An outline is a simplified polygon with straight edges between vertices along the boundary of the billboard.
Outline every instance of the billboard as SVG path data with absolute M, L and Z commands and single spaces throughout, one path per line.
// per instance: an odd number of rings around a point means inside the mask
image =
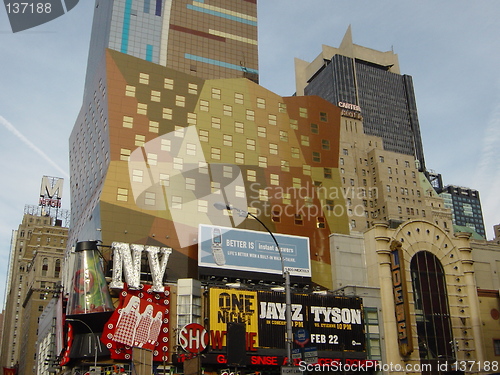
M 231 270 L 282 274 L 282 269 L 280 253 L 273 239 L 269 233 L 209 225 L 199 225 L 199 231 L 198 260 L 199 266 Z M 284 267 L 293 276 L 311 277 L 309 238 L 289 235 L 275 234 L 276 239 L 280 247 L 284 262 Z
M 294 341 L 299 346 L 307 345 L 314 346 L 317 350 L 332 351 L 348 351 L 361 352 L 365 351 L 365 338 L 364 323 L 361 300 L 360 298 L 329 295 L 311 294 L 292 294 L 291 299 L 292 321 L 292 329 L 295 334 L 300 332 L 303 336 L 302 342 Z M 285 316 L 285 293 L 268 291 L 258 291 L 259 309 L 259 343 L 261 348 L 284 348 L 284 341 L 286 325 Z
M 210 302 L 210 346 L 212 350 L 221 350 L 226 344 L 227 324 L 233 322 L 246 324 L 246 343 L 247 351 L 257 351 L 261 349 L 285 349 L 286 312 L 285 296 L 283 292 L 211 288 L 209 294 Z M 345 297 L 330 295 L 308 294 L 293 294 L 291 299 L 292 319 L 292 328 L 295 338 L 295 345 L 302 347 L 316 346 L 317 350 L 339 352 L 345 351 L 356 352 L 362 352 L 366 350 L 364 322 L 361 299 L 356 297 Z

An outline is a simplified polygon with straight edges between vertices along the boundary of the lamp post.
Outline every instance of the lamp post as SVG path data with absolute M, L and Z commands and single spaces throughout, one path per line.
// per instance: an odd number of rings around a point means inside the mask
M 285 269 L 284 260 L 281 249 L 275 236 L 265 224 L 255 215 L 245 210 L 234 207 L 232 205 L 216 202 L 218 203 L 214 203 L 214 207 L 219 210 L 236 211 L 240 216 L 245 217 L 250 216 L 258 221 L 267 231 L 271 236 L 274 241 L 279 252 L 281 263 L 282 275 L 285 281 L 285 300 L 286 308 L 285 312 L 286 324 L 286 336 L 287 364 L 289 367 L 292 363 L 291 359 L 292 345 L 292 330 L 291 307 L 291 294 L 290 275 L 289 271 Z
M 84 324 L 90 331 L 92 333 L 95 344 L 94 345 L 95 358 L 94 359 L 94 368 L 98 367 L 97 366 L 97 351 L 98 341 L 96 337 L 96 335 L 92 329 L 87 323 L 82 320 L 73 318 L 67 318 L 66 321 L 73 322 L 78 322 Z

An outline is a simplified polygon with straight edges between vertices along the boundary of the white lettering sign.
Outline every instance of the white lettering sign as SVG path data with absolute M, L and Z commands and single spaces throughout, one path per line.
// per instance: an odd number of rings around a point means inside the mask
M 162 281 L 172 249 L 170 248 L 132 244 L 117 242 L 112 242 L 113 256 L 113 269 L 112 280 L 110 284 L 110 288 L 119 289 L 123 289 L 124 283 L 122 280 L 122 273 L 130 289 L 140 289 L 140 284 L 141 260 L 142 252 L 145 250 L 148 256 L 148 261 L 153 281 L 152 290 L 155 292 L 164 292 L 164 287 Z M 161 261 L 159 259 L 159 253 L 163 254 Z
M 52 183 L 48 176 L 43 176 L 41 186 L 40 193 L 40 197 L 51 198 L 61 198 L 63 193 L 63 185 L 64 179 L 60 178 L 52 178 Z

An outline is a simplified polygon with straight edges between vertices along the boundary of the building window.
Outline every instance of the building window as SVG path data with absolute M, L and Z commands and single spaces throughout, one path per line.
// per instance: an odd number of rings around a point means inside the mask
M 233 139 L 232 135 L 224 134 L 223 137 L 223 145 L 225 146 L 232 147 L 233 143 Z
M 236 93 L 235 91 L 234 97 L 235 103 L 238 104 L 244 104 L 244 95 L 240 93 Z
M 198 85 L 193 83 L 188 83 L 188 93 L 191 94 L 196 95 L 198 92 Z
M 187 123 L 191 125 L 196 125 L 197 123 L 197 114 L 195 113 L 187 113 Z
M 174 209 L 182 209 L 182 197 L 176 196 L 172 196 L 171 202 L 172 202 L 171 208 L 172 207 Z
M 61 260 L 59 259 L 57 259 L 55 263 L 54 276 L 55 278 L 59 278 L 60 277 L 61 265 Z
M 267 135 L 267 131 L 265 127 L 260 127 L 260 125 L 257 129 L 258 133 L 257 133 L 259 137 L 261 137 L 265 138 Z
M 143 181 L 143 172 L 142 170 L 138 170 L 134 169 L 132 172 L 132 181 L 135 182 L 142 183 Z
M 200 100 L 200 102 L 199 107 L 200 111 L 209 112 L 209 102 L 205 100 Z
M 43 258 L 42 265 L 42 276 L 47 276 L 48 266 L 48 258 Z
M 117 200 L 120 201 L 127 201 L 128 199 L 128 189 L 122 188 L 117 188 Z
M 140 147 L 144 146 L 145 140 L 145 136 L 143 135 L 137 134 L 135 137 L 135 145 L 139 147 Z
M 275 125 L 273 126 L 277 125 L 277 116 L 273 114 L 269 114 L 268 117 L 268 121 L 269 125 Z
M 344 155 L 348 155 L 348 149 L 344 149 L 342 150 L 343 154 Z
M 135 97 L 136 87 L 128 85 L 126 85 L 126 88 L 125 95 L 131 97 Z
M 287 142 L 288 142 L 288 132 L 283 130 L 280 130 L 280 141 Z
M 299 148 L 293 147 L 291 147 L 291 157 L 294 158 L 300 158 L 300 152 Z
M 330 150 L 330 141 L 328 140 L 323 139 L 322 142 L 322 149 L 325 150 Z
M 494 352 L 496 356 L 500 356 L 500 339 L 493 339 Z
M 298 121 L 294 119 L 290 119 L 290 128 L 294 130 L 298 130 Z
M 321 161 L 321 154 L 318 152 L 314 152 L 313 150 L 312 155 L 313 162 L 315 162 L 320 163 Z
M 139 76 L 139 83 L 144 84 L 149 84 L 149 74 L 144 73 L 140 73 Z
M 275 155 L 279 154 L 278 153 L 278 145 L 273 143 L 269 143 L 269 153 Z
M 176 106 L 183 107 L 185 107 L 185 97 L 181 95 L 176 95 Z
M 201 130 L 200 128 L 199 133 L 199 138 L 201 142 L 208 142 L 209 140 L 209 132 L 206 130 Z
M 301 144 L 304 146 L 308 146 L 310 145 L 309 140 L 309 136 L 303 135 L 301 135 Z
M 123 116 L 123 120 L 122 124 L 124 128 L 132 128 L 133 126 L 133 117 L 127 116 Z
M 251 182 L 255 182 L 256 180 L 256 171 L 254 170 L 247 170 L 247 180 Z
M 300 107 L 299 110 L 299 116 L 303 118 L 307 118 L 308 117 L 308 113 L 307 108 L 304 108 Z
M 170 108 L 163 108 L 162 114 L 162 118 L 168 120 L 172 120 L 172 109 Z
M 151 101 L 158 102 L 162 101 L 161 100 L 161 93 L 159 91 L 153 90 L 151 92 Z
M 235 152 L 235 163 L 240 164 L 244 164 L 245 161 L 245 157 L 244 153 L 239 152 Z
M 212 147 L 211 150 L 211 158 L 215 160 L 220 160 L 221 158 L 221 150 L 220 148 L 216 148 Z
M 309 175 L 309 177 L 312 173 L 312 169 L 310 165 L 303 165 L 303 174 L 305 175 Z
M 155 133 L 159 133 L 159 123 L 155 121 L 150 121 L 149 124 L 149 132 Z
M 281 113 L 286 113 L 286 110 L 287 108 L 285 103 L 278 103 L 278 111 Z
M 454 354 L 452 346 L 453 338 L 451 327 L 451 319 L 449 311 L 445 274 L 440 261 L 435 255 L 427 251 L 420 251 L 415 254 L 410 262 L 412 282 L 413 286 L 417 328 L 420 356 L 421 359 L 453 358 Z
M 232 116 L 232 106 L 228 105 L 223 105 L 223 114 L 226 116 Z
M 235 122 L 235 132 L 238 133 L 244 133 L 244 123 L 240 122 Z
M 311 133 L 316 134 L 320 133 L 319 132 L 319 129 L 318 124 L 312 123 L 310 125 Z
M 303 219 L 303 215 L 301 214 L 295 214 L 294 217 L 294 224 L 297 225 L 302 225 L 304 224 Z
M 330 178 L 332 178 L 332 169 L 330 168 L 324 168 L 324 178 L 332 179 Z
M 258 163 L 259 167 L 263 168 L 267 168 L 267 157 L 263 156 L 259 156 L 258 159 Z
M 148 108 L 147 104 L 143 103 L 138 103 L 137 106 L 137 112 L 138 114 L 147 115 L 147 108 Z
M 289 172 L 290 170 L 290 168 L 289 161 L 285 160 L 281 160 L 281 170 L 284 172 Z
M 270 174 L 270 184 L 273 185 L 279 186 L 279 175 L 275 174 Z
M 266 103 L 265 99 L 261 98 L 257 98 L 257 108 L 265 109 L 266 107 Z
M 329 121 L 328 120 L 328 117 L 326 112 L 320 112 L 320 121 L 325 122 Z
M 174 86 L 174 81 L 173 79 L 165 78 L 164 81 L 164 88 L 169 90 L 173 90 Z
M 169 152 L 171 149 L 171 140 L 162 138 L 164 139 L 161 139 L 160 146 L 161 151 L 165 151 Z
M 247 109 L 246 112 L 246 119 L 249 121 L 254 121 L 255 119 L 255 114 L 254 110 Z
M 217 99 L 220 100 L 221 98 L 221 90 L 216 88 L 212 88 L 211 91 L 211 95 L 213 99 Z
M 211 120 L 211 124 L 212 128 L 220 129 L 221 127 L 221 119 L 216 117 L 212 117 Z
M 156 195 L 154 192 L 146 192 L 144 196 L 144 204 L 146 205 L 153 206 L 155 205 L 155 201 Z
M 256 149 L 256 141 L 253 139 L 247 139 L 247 149 L 250 150 L 255 151 Z

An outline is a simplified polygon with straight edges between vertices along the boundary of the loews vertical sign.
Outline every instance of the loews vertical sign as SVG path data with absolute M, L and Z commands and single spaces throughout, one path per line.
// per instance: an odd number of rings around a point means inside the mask
M 409 304 L 403 255 L 401 242 L 393 240 L 390 246 L 391 256 L 391 267 L 396 318 L 398 335 L 399 349 L 401 356 L 409 356 L 413 351 L 413 347 L 410 316 L 409 311 Z

